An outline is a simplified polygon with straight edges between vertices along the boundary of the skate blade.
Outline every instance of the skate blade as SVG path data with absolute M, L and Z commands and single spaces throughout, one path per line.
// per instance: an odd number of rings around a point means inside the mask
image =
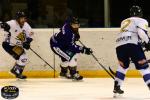
M 114 93 L 113 98 L 119 98 L 123 96 L 123 94 L 115 93 Z
M 19 81 L 26 81 L 27 77 L 26 79 L 15 78 Z
M 59 76 L 59 78 L 66 79 L 72 79 L 72 78 L 61 76 Z
M 75 79 L 72 79 L 73 82 L 83 82 L 84 80 L 83 79 L 79 80 Z

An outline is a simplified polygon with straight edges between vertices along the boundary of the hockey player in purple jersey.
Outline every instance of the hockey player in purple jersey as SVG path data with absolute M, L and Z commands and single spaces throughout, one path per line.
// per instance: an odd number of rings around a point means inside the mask
M 77 41 L 79 40 L 80 36 L 78 30 L 79 26 L 80 28 L 79 19 L 76 17 L 69 17 L 66 21 L 62 28 L 61 28 L 59 33 L 55 33 L 50 39 L 50 44 L 52 51 L 60 57 L 62 62 L 61 61 L 60 67 L 61 69 L 60 76 L 77 80 L 81 80 L 83 79 L 83 75 L 82 77 L 77 70 L 77 54 L 79 53 L 83 53 L 89 55 L 92 53 L 92 50 L 89 48 L 77 45 L 76 42 Z M 68 71 L 69 69 L 70 73 L 68 75 Z

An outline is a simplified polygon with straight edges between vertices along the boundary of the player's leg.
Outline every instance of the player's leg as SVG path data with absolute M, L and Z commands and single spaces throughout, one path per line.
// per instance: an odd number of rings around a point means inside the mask
M 127 50 L 127 46 L 129 45 L 124 45 L 116 48 L 116 52 L 119 64 L 118 69 L 117 69 L 114 83 L 114 88 L 113 92 L 116 93 L 123 94 L 124 92 L 125 91 L 121 90 L 121 87 L 123 82 L 125 78 L 125 76 L 129 66 L 129 56 L 127 52 L 130 52 Z
M 70 74 L 69 76 L 68 72 L 69 61 L 71 58 L 71 56 L 67 54 L 69 53 L 66 53 L 66 50 L 62 49 L 61 48 L 57 46 L 52 46 L 51 44 L 51 47 L 52 51 L 56 54 L 61 58 L 61 62 L 60 66 L 61 70 L 60 75 L 62 77 L 70 78 Z
M 68 61 L 61 57 L 61 61 L 62 61 L 60 65 L 61 71 L 60 72 L 60 76 L 63 77 L 70 79 L 71 77 L 69 73 L 68 72 L 69 61 Z
M 69 63 L 68 65 L 70 58 L 66 53 L 65 50 L 60 48 L 60 47 L 57 43 L 53 38 L 54 37 L 50 38 L 50 47 L 53 52 L 61 58 L 60 69 L 61 67 L 60 75 L 61 77 L 70 78 L 70 75 L 68 73 L 68 67 Z
M 12 69 L 11 68 L 11 73 L 12 73 L 18 78 L 23 79 L 28 78 L 26 76 L 22 74 L 25 66 L 27 62 L 27 57 L 25 53 L 24 53 L 18 58 L 20 59 L 16 60 L 16 62 Z
M 12 69 L 11 68 L 11 73 L 16 74 L 14 75 L 18 78 L 21 78 L 22 79 L 27 77 L 22 75 L 22 74 L 25 64 L 27 60 L 27 57 L 26 56 L 23 48 L 18 46 L 12 46 L 8 44 L 10 43 L 4 42 L 2 44 L 3 49 L 13 57 L 16 61 L 16 62 Z
M 125 62 L 124 64 L 120 65 L 122 64 L 119 65 L 117 70 L 116 73 L 114 85 L 114 88 L 113 92 L 116 93 L 123 94 L 124 92 L 125 91 L 121 90 L 121 87 L 123 82 L 125 78 L 126 73 L 128 69 L 129 68 L 124 68 L 127 66 Z M 122 63 L 121 60 L 120 63 Z
M 132 52 L 133 56 L 132 59 L 135 65 L 137 70 L 141 71 L 140 72 L 143 77 L 144 81 L 147 85 L 149 88 L 150 90 L 150 71 L 148 63 L 145 56 L 144 52 L 141 47 L 142 46 L 136 46 L 134 51 Z
M 79 71 L 77 71 L 77 54 L 75 54 L 69 62 L 69 66 L 70 74 L 72 78 L 72 79 L 77 80 L 82 80 L 83 78 L 84 77 L 79 74 Z

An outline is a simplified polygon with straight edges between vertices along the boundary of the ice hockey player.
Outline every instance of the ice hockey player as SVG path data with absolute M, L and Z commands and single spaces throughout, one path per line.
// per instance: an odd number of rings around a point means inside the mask
M 50 39 L 50 45 L 53 52 L 60 56 L 62 63 L 61 61 L 60 67 L 61 69 L 60 76 L 67 78 L 69 78 L 75 80 L 81 80 L 83 79 L 83 75 L 82 77 L 77 70 L 77 54 L 79 53 L 83 53 L 89 55 L 92 53 L 92 50 L 89 48 L 77 45 L 76 42 L 77 41 L 79 40 L 80 36 L 78 30 L 78 29 L 80 26 L 79 19 L 76 17 L 69 17 L 66 21 L 62 28 L 61 28 L 59 33 L 55 33 Z M 69 69 L 70 73 L 68 75 L 68 71 Z
M 144 46 L 147 51 L 149 51 L 150 49 L 150 40 L 148 34 L 148 22 L 144 19 L 142 17 L 143 15 L 141 7 L 137 6 L 132 6 L 130 10 L 130 15 L 131 17 L 126 19 L 121 22 L 121 30 L 119 34 L 118 35 L 116 42 L 117 44 L 116 51 L 119 64 L 118 69 L 117 68 L 114 84 L 114 88 L 113 92 L 115 93 L 122 94 L 125 92 L 119 87 L 121 87 L 123 82 L 130 63 L 130 60 L 132 60 L 136 68 L 142 75 L 145 82 L 149 88 L 150 90 L 150 72 L 148 63 L 142 47 L 141 42 L 141 41 L 145 44 Z
M 4 40 L 2 44 L 3 49 L 15 59 L 16 61 L 12 69 L 11 68 L 11 73 L 17 77 L 15 78 L 24 79 L 27 77 L 24 75 L 22 75 L 22 73 L 24 69 L 25 65 L 26 67 L 27 61 L 28 59 L 26 54 L 25 49 L 28 50 L 30 48 L 30 44 L 32 41 L 33 40 L 31 36 L 33 35 L 33 32 L 30 26 L 26 21 L 26 16 L 24 12 L 22 11 L 18 11 L 17 13 L 16 11 L 15 19 L 5 22 L 1 23 L 1 27 L 4 31 Z

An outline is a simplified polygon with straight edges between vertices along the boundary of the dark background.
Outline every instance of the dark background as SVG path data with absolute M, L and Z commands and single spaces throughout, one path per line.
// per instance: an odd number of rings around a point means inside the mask
M 104 0 L 0 0 L 0 21 L 6 21 L 10 20 L 15 17 L 14 16 L 16 11 L 21 10 L 25 11 L 26 12 L 28 17 L 28 21 L 34 29 L 35 28 L 44 28 L 61 27 L 68 16 L 73 15 L 80 17 L 81 27 L 105 27 L 104 22 L 105 19 L 104 14 Z M 120 27 L 120 22 L 124 19 L 128 17 L 129 17 L 129 10 L 132 5 L 140 5 L 143 10 L 144 14 L 144 18 L 150 21 L 150 14 L 149 1 L 147 0 L 107 0 L 109 1 L 110 15 L 110 19 L 109 23 L 110 23 L 109 27 Z

